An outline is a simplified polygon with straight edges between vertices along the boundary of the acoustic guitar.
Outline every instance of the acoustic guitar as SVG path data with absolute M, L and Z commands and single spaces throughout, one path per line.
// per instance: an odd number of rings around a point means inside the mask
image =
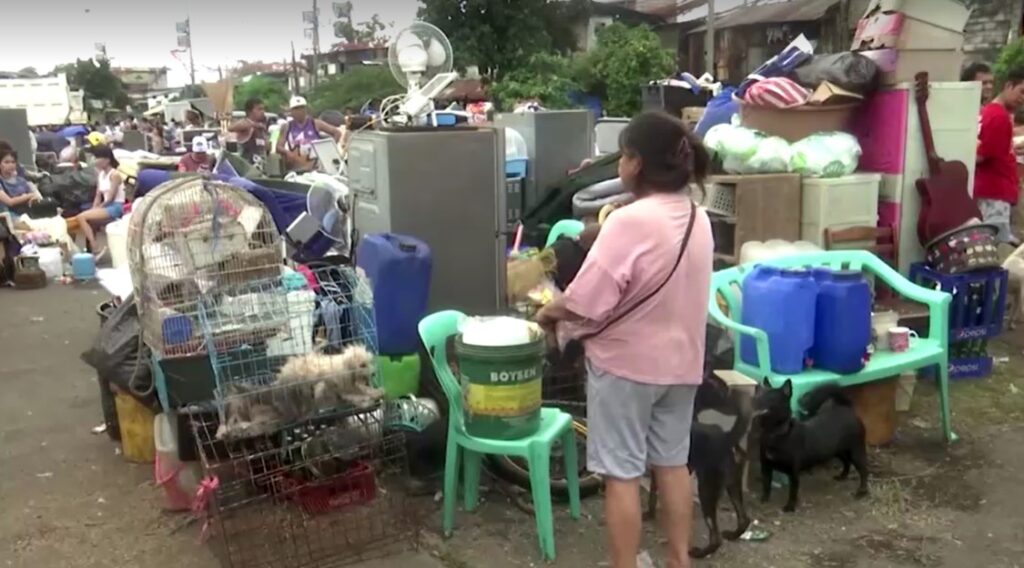
M 922 72 L 915 75 L 915 96 L 928 165 L 928 176 L 917 180 L 916 185 L 921 201 L 917 230 L 920 243 L 925 247 L 938 236 L 964 225 L 974 218 L 982 219 L 980 211 L 968 192 L 969 180 L 969 172 L 966 165 L 959 161 L 946 161 L 939 157 L 936 151 L 926 103 L 929 97 L 929 76 L 927 72 Z

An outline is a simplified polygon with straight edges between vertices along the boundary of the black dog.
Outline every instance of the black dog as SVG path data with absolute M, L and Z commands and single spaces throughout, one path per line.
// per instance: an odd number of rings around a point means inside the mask
M 800 472 L 833 459 L 839 459 L 844 467 L 835 480 L 844 480 L 848 477 L 851 465 L 856 468 L 860 478 L 860 485 L 854 496 L 858 498 L 867 495 L 868 476 L 864 426 L 838 384 L 823 385 L 805 394 L 799 401 L 806 415 L 801 421 L 794 418 L 791 411 L 792 383 L 789 379 L 778 389 L 772 389 L 766 378 L 763 388 L 754 399 L 755 418 L 760 424 L 760 453 L 763 489 L 762 500 L 769 501 L 773 472 L 777 470 L 787 474 L 789 481 L 789 497 L 783 511 L 792 513 L 797 507 Z
M 742 478 L 746 457 L 739 444 L 746 432 L 749 416 L 743 412 L 741 406 L 729 393 L 727 385 L 712 375 L 708 375 L 698 391 L 695 403 L 689 450 L 689 470 L 696 474 L 701 511 L 709 531 L 709 541 L 706 547 L 692 547 L 688 554 L 694 558 L 705 558 L 720 548 L 723 536 L 728 540 L 736 540 L 744 533 L 751 523 L 743 502 Z M 718 525 L 718 502 L 723 490 L 727 492 L 737 517 L 737 528 L 733 531 L 720 531 Z M 736 422 L 729 432 L 718 426 L 700 423 L 695 419 L 701 411 L 709 409 L 718 410 L 724 414 L 736 416 Z M 652 478 L 647 517 L 654 518 L 657 506 L 657 487 Z

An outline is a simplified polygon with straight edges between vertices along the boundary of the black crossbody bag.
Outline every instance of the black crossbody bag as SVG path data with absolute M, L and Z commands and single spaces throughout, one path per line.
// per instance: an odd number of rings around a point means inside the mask
M 608 329 L 645 304 L 661 292 L 673 277 L 677 270 L 685 253 L 694 227 L 697 210 L 696 204 L 691 200 L 690 216 L 684 236 L 680 246 L 676 260 L 670 272 L 661 284 L 654 290 L 625 310 L 621 312 L 606 322 L 597 330 L 577 338 L 578 341 L 582 342 L 593 338 L 603 333 Z

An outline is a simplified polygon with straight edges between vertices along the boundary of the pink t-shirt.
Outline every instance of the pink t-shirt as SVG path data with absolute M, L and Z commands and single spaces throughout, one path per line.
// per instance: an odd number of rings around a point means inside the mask
M 584 342 L 588 358 L 602 370 L 623 378 L 655 385 L 698 384 L 702 382 L 708 299 L 713 261 L 713 239 L 708 215 L 699 208 L 689 243 L 678 268 L 668 283 L 652 298 L 599 335 Z M 655 194 L 636 201 L 609 216 L 577 276 L 566 291 L 567 308 L 587 320 L 582 326 L 571 326 L 574 336 L 581 336 L 600 328 L 602 324 L 657 289 L 672 270 L 689 220 L 691 207 L 689 198 L 682 194 Z

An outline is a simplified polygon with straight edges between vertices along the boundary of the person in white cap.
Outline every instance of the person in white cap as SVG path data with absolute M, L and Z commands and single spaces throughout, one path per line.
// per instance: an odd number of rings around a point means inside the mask
M 209 154 L 209 144 L 205 137 L 201 136 L 195 136 L 192 141 L 191 147 L 191 151 L 183 156 L 180 160 L 177 168 L 179 172 L 198 173 L 208 173 L 212 171 L 211 158 Z
M 287 169 L 291 171 L 309 171 L 314 169 L 316 165 L 316 158 L 312 148 L 312 143 L 321 138 L 321 132 L 329 135 L 336 141 L 340 140 L 342 134 L 341 130 L 321 120 L 309 116 L 307 109 L 307 100 L 301 96 L 293 96 L 290 100 L 289 108 L 292 120 L 285 126 L 278 138 L 276 151 L 283 156 Z

